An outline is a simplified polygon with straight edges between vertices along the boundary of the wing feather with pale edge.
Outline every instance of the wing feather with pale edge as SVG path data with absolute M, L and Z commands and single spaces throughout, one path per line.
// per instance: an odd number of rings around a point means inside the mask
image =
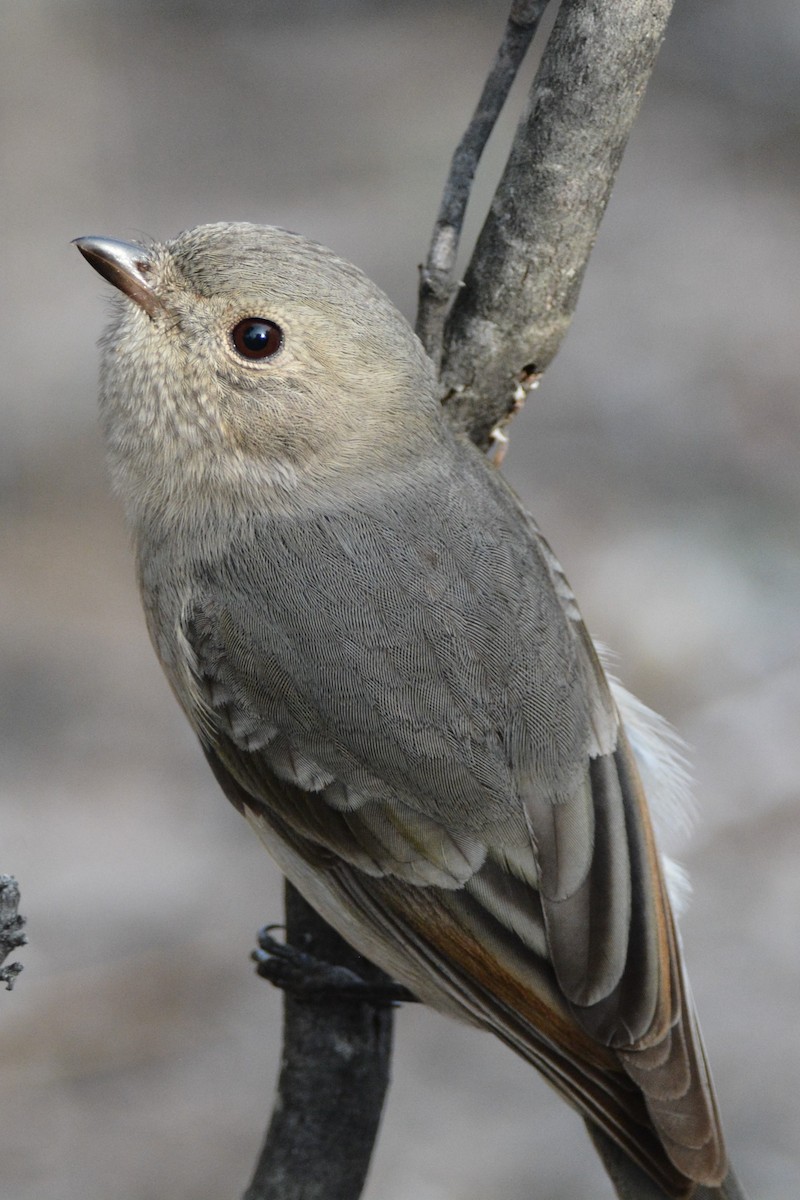
M 628 1151 L 671 1194 L 682 1195 L 688 1178 L 714 1185 L 725 1175 L 725 1159 L 713 1095 L 693 1008 L 683 980 L 672 920 L 641 799 L 634 768 L 624 741 L 611 760 L 590 769 L 599 808 L 607 804 L 608 777 L 616 767 L 616 785 L 625 802 L 627 860 L 631 866 L 628 930 L 606 928 L 610 917 L 592 918 L 590 901 L 610 872 L 603 831 L 596 840 L 597 871 L 592 870 L 575 901 L 552 901 L 502 866 L 493 848 L 462 887 L 420 886 L 385 859 L 378 861 L 360 814 L 325 811 L 318 796 L 277 778 L 255 757 L 224 739 L 204 748 L 228 797 L 247 815 L 294 883 L 342 934 L 434 1006 L 459 1013 L 488 1028 L 537 1066 L 559 1091 Z M 582 989 L 581 962 L 588 976 L 604 980 L 605 993 L 593 1001 Z M 596 949 L 622 940 L 626 954 Z

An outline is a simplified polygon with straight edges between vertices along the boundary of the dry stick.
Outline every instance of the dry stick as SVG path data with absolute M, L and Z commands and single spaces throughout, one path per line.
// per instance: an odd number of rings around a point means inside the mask
M 461 289 L 445 323 L 442 359 L 443 398 L 454 421 L 484 448 L 492 443 L 494 431 L 512 415 L 526 389 L 553 358 L 574 312 L 579 287 L 621 156 L 664 31 L 673 0 L 563 0 L 510 155 Z M 265 1148 L 245 1200 L 359 1200 L 388 1082 L 391 1045 L 391 1008 L 381 1005 L 302 1000 L 285 995 L 284 1050 L 277 1100 Z M 449 181 L 453 210 L 446 195 L 429 262 L 419 326 L 436 355 L 441 317 L 453 289 L 441 272 L 451 268 L 479 142 L 477 133 L 469 154 L 454 169 L 466 175 Z M 365 963 L 287 886 L 287 941 L 324 959 L 367 974 Z M 651 1184 L 606 1138 L 592 1134 L 622 1200 L 662 1200 Z M 529 25 L 539 19 L 541 4 L 513 4 L 512 21 L 527 12 Z M 738 1200 L 740 1194 L 732 1178 L 717 1199 Z M 507 29 L 503 44 L 514 42 L 509 61 L 523 40 Z M 495 71 L 510 84 L 508 72 L 496 63 Z M 712 1195 L 700 1188 L 696 1200 Z
M 582 278 L 626 143 L 662 38 L 673 0 L 563 0 L 502 177 L 464 279 L 445 326 L 441 393 L 457 424 L 485 449 L 491 444 L 494 431 L 511 417 L 555 354 L 572 318 Z
M 356 1200 L 361 1195 L 378 1129 L 390 1072 L 393 1014 L 391 1005 L 340 999 L 328 992 L 312 1000 L 284 991 L 283 1053 L 278 1085 L 278 1096 L 259 1160 L 244 1200 Z M 349 969 L 365 981 L 381 982 L 387 977 L 343 941 L 287 882 L 285 886 L 286 943 L 324 962 Z
M 421 268 L 416 332 L 438 369 L 441 363 L 444 322 L 455 289 L 454 270 L 464 217 L 474 176 L 481 156 L 549 0 L 517 0 L 512 6 L 502 40 L 471 121 L 453 155 L 426 262 Z

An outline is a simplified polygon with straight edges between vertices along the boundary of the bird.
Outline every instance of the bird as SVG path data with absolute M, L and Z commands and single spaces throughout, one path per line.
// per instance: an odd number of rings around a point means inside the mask
M 613 679 L 585 626 L 565 573 L 541 532 L 503 476 L 453 425 L 440 402 L 435 368 L 410 326 L 385 294 L 358 268 L 304 236 L 271 226 L 222 222 L 189 229 L 170 241 L 131 243 L 103 237 L 76 238 L 78 250 L 115 289 L 113 319 L 101 342 L 100 418 L 113 480 L 133 535 L 142 600 L 155 653 L 223 791 L 258 833 L 291 883 L 346 940 L 424 1002 L 493 1033 L 542 1073 L 567 1102 L 649 1176 L 669 1199 L 737 1195 L 672 909 L 678 875 L 657 849 L 654 820 L 679 821 L 688 789 L 684 760 L 665 724 Z

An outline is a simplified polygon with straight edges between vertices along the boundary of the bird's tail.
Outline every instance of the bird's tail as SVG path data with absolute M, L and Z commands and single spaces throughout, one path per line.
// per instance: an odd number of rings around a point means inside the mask
M 635 1163 L 605 1134 L 598 1127 L 587 1121 L 587 1130 L 612 1182 L 620 1200 L 674 1200 Z M 721 1185 L 711 1188 L 697 1184 L 692 1191 L 686 1194 L 685 1200 L 749 1200 L 734 1172 L 730 1170 Z

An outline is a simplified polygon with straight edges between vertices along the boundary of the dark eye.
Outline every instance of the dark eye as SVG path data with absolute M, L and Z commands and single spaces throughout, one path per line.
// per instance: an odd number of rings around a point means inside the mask
M 266 318 L 258 317 L 247 317 L 238 322 L 232 331 L 231 337 L 235 348 L 239 354 L 248 359 L 265 359 L 274 355 L 281 347 L 283 340 L 283 333 L 279 326 Z

